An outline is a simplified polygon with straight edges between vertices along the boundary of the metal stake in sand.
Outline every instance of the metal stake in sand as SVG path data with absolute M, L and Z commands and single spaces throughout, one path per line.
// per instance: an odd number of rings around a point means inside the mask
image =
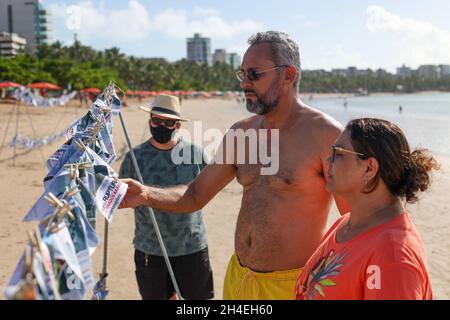
M 12 108 L 10 113 L 4 135 L 2 141 L 0 148 L 0 155 L 5 145 L 5 143 L 7 135 L 9 131 L 9 127 L 15 111 L 16 111 L 17 105 L 17 100 L 14 105 L 14 108 Z
M 154 213 L 151 207 L 146 207 L 149 214 L 157 236 L 168 270 L 176 293 L 181 300 L 184 300 L 182 296 L 178 287 L 176 279 L 164 244 L 160 232 Z M 119 112 L 119 116 L 120 120 L 128 146 L 135 170 L 138 177 L 140 184 L 144 184 L 142 176 L 136 160 L 136 158 L 128 136 L 121 112 Z
M 15 137 L 14 135 L 15 138 L 13 150 L 13 166 L 15 167 L 16 149 L 18 133 L 19 122 L 20 110 L 20 101 L 17 101 L 16 116 Z

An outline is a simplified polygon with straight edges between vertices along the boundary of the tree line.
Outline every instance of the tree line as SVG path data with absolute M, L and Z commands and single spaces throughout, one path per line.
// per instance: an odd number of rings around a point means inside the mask
M 212 67 L 183 59 L 172 63 L 162 58 L 139 58 L 125 55 L 116 47 L 100 51 L 84 45 L 76 39 L 71 46 L 65 46 L 60 42 L 40 45 L 36 54 L 22 53 L 13 58 L 0 58 L 0 81 L 6 80 L 20 83 L 25 85 L 33 82 L 49 82 L 57 84 L 67 89 L 80 89 L 88 87 L 104 88 L 112 79 L 123 89 L 138 90 L 184 90 L 207 91 L 215 90 L 224 91 L 230 91 L 240 90 L 239 83 L 235 76 L 235 71 L 229 64 L 216 62 Z M 321 93 L 334 92 L 351 93 L 362 89 L 371 92 L 412 92 L 430 90 L 450 91 L 450 77 L 445 77 L 438 80 L 427 80 L 414 76 L 407 78 L 401 78 L 394 75 L 385 73 L 368 76 L 359 76 L 347 77 L 305 70 L 302 74 L 302 79 L 300 85 L 301 92 L 314 92 Z
M 80 89 L 90 87 L 105 88 L 111 80 L 115 81 L 121 88 L 133 90 L 193 90 L 197 91 L 228 90 L 239 90 L 239 84 L 234 74 L 235 70 L 229 65 L 225 63 L 216 63 L 212 66 L 201 64 L 184 59 L 171 63 L 162 58 L 139 58 L 125 55 L 116 47 L 99 51 L 75 41 L 72 46 L 64 46 L 58 41 L 51 44 L 42 44 L 35 55 L 25 51 L 13 58 L 0 57 L 0 81 L 11 81 L 26 85 L 33 82 L 51 82 L 67 89 Z
M 398 92 L 411 93 L 430 90 L 441 91 L 450 91 L 450 75 L 437 80 L 427 79 L 423 79 L 416 75 L 406 78 L 402 78 L 395 75 L 386 73 L 380 74 L 376 74 L 369 76 L 344 76 L 332 75 L 331 73 L 325 74 L 319 74 L 312 72 L 305 71 L 302 76 L 300 87 L 302 92 L 328 93 L 332 92 L 349 93 L 356 93 L 361 90 L 369 92 Z

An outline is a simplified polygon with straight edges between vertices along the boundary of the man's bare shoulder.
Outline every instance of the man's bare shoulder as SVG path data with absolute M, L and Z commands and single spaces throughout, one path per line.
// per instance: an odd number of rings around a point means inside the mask
M 344 129 L 343 125 L 335 119 L 329 115 L 323 112 L 312 107 L 302 103 L 301 105 L 302 107 L 300 113 L 301 118 L 307 119 L 311 126 L 311 130 L 313 130 L 319 133 L 324 137 L 336 139 L 338 136 Z
M 261 116 L 257 115 L 255 115 L 238 121 L 233 124 L 230 129 L 241 129 L 246 130 L 250 128 L 256 128 L 257 126 L 257 124 L 260 120 Z

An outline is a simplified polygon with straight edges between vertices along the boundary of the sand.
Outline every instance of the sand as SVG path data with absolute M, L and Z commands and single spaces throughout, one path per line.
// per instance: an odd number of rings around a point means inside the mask
M 47 172 L 44 161 L 64 142 L 60 140 L 52 144 L 31 152 L 17 151 L 20 155 L 15 159 L 15 167 L 12 159 L 13 149 L 9 147 L 0 147 L 0 203 L 2 207 L 0 215 L 0 296 L 3 298 L 4 290 L 25 246 L 26 238 L 26 230 L 33 228 L 37 223 L 23 223 L 22 219 L 43 191 L 42 180 Z M 423 239 L 428 257 L 428 263 L 435 299 L 450 299 L 450 220 L 448 198 L 448 191 L 450 187 L 450 157 L 437 156 L 442 166 L 441 171 L 434 175 L 432 189 L 422 195 L 419 205 L 408 205 L 407 207 Z M 211 262 L 214 275 L 215 299 L 221 299 L 224 278 L 229 257 L 233 252 L 236 221 L 240 206 L 242 190 L 237 182 L 233 181 L 212 200 L 204 209 L 204 217 L 209 245 Z M 110 291 L 108 299 L 140 299 L 134 274 L 133 249 L 134 216 L 131 209 L 117 211 L 109 229 L 108 264 L 108 287 Z M 75 101 L 68 106 L 49 109 L 39 109 L 21 106 L 17 132 L 33 137 L 33 130 L 37 136 L 49 135 L 61 130 L 86 112 L 86 108 L 80 108 Z M 244 117 L 243 107 L 233 100 L 209 99 L 207 100 L 184 100 L 182 106 L 183 116 L 193 120 L 203 120 L 203 129 L 216 128 L 223 132 L 236 121 Z M 133 146 L 148 139 L 147 115 L 136 108 L 141 104 L 147 104 L 148 100 L 141 102 L 129 100 L 129 107 L 124 108 L 123 115 Z M 0 144 L 3 140 L 10 113 L 14 106 L 0 103 Z M 117 152 L 121 155 L 127 150 L 123 132 L 116 117 L 114 131 L 114 140 Z M 95 277 L 101 272 L 103 247 L 102 244 L 93 255 Z M 14 113 L 5 141 L 10 141 L 14 135 L 16 123 L 16 117 Z M 333 205 L 328 222 L 329 226 L 336 220 L 339 214 Z M 98 216 L 97 232 L 103 238 L 103 218 Z M 182 126 L 192 131 L 193 122 L 187 122 Z M 112 167 L 117 171 L 120 164 L 120 158 Z

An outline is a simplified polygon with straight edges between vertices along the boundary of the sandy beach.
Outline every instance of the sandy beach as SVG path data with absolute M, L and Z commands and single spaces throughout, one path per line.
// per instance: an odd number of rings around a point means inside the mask
M 27 152 L 18 148 L 14 167 L 12 158 L 13 149 L 7 146 L 0 149 L 0 203 L 2 207 L 0 214 L 0 249 L 3 254 L 0 257 L 0 297 L 3 297 L 4 290 L 25 247 L 27 230 L 34 227 L 34 223 L 23 223 L 22 219 L 43 191 L 42 180 L 47 171 L 44 161 L 65 141 L 60 140 L 41 149 Z M 450 188 L 450 157 L 436 155 L 442 166 L 441 170 L 433 176 L 433 184 L 430 190 L 421 196 L 421 201 L 416 205 L 408 205 L 407 207 L 424 241 L 428 258 L 428 263 L 435 299 L 450 299 L 450 221 L 448 195 Z M 204 217 L 209 245 L 210 257 L 214 274 L 215 298 L 221 299 L 224 278 L 229 257 L 233 253 L 236 218 L 239 211 L 242 189 L 235 179 L 204 208 Z M 133 249 L 134 216 L 132 209 L 118 210 L 109 228 L 108 277 L 109 299 L 140 299 L 134 274 Z M 21 106 L 18 124 L 18 132 L 29 137 L 50 135 L 63 129 L 86 112 L 86 107 L 80 108 L 77 102 L 73 102 L 67 107 L 58 107 L 50 109 L 43 109 Z M 223 132 L 235 122 L 245 116 L 242 111 L 245 107 L 234 100 L 211 99 L 203 100 L 183 100 L 182 109 L 183 116 L 193 120 L 203 120 L 203 129 L 216 128 Z M 123 111 L 123 116 L 133 145 L 137 145 L 149 138 L 149 133 L 146 114 L 137 108 L 141 103 L 131 100 Z M 122 156 L 127 150 L 124 134 L 116 117 L 114 124 L 114 141 L 117 153 Z M 9 118 L 14 105 L 0 103 L 0 139 L 4 138 Z M 101 245 L 93 255 L 95 277 L 101 272 L 103 246 Z M 17 117 L 13 114 L 5 141 L 9 142 L 14 135 Z M 97 232 L 103 238 L 103 218 L 98 214 Z M 339 215 L 334 205 L 327 224 L 331 225 Z M 191 131 L 194 123 L 186 122 L 183 127 Z M 118 171 L 121 158 L 112 167 Z M 148 104 L 147 100 L 141 104 Z

